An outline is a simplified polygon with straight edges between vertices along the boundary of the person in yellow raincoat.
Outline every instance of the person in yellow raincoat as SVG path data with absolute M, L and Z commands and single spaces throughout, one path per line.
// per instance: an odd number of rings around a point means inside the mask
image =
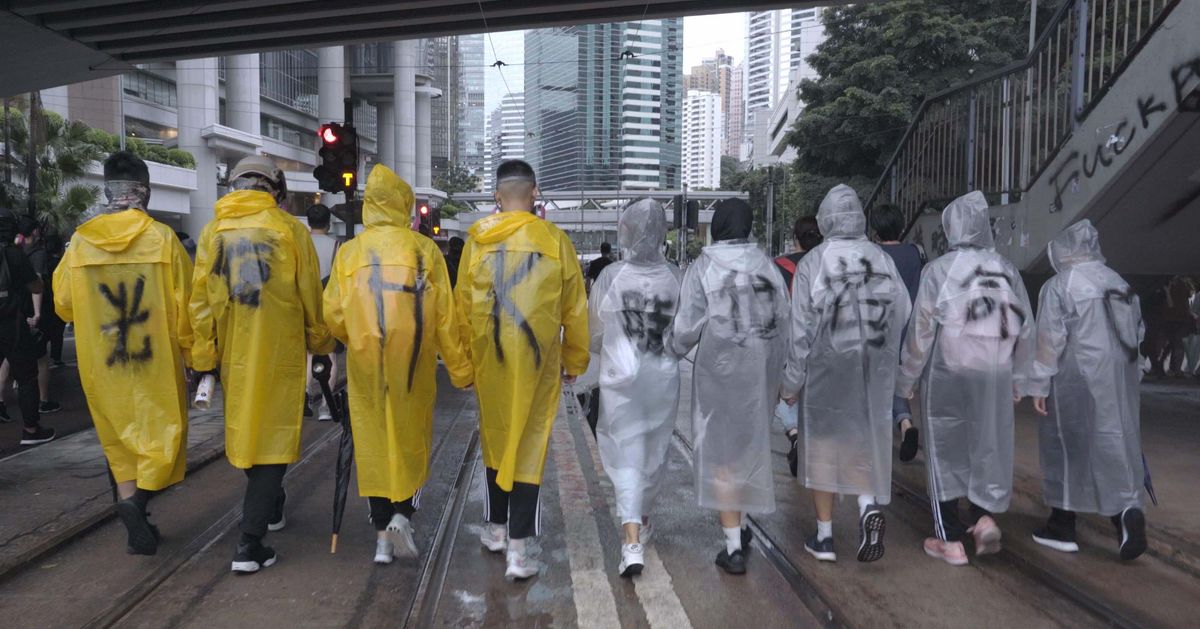
M 454 385 L 462 389 L 472 384 L 472 369 L 456 334 L 450 282 L 443 256 L 432 240 L 410 229 L 414 197 L 411 187 L 386 166 L 376 165 L 368 177 L 363 207 L 364 232 L 338 249 L 324 294 L 324 313 L 332 334 L 347 345 L 348 385 L 359 494 L 369 499 L 371 518 L 378 535 L 374 562 L 388 564 L 394 556 L 417 557 L 410 521 L 418 505 L 418 496 L 428 474 L 436 393 L 437 355 L 441 355 Z
M 278 207 L 287 196 L 284 175 L 266 156 L 248 156 L 229 173 L 232 191 L 216 203 L 214 220 L 205 227 L 199 241 L 190 310 L 195 339 L 192 355 L 194 369 L 205 374 L 220 368 L 226 420 L 226 455 L 231 464 L 245 471 L 248 478 L 241 525 L 242 536 L 232 563 L 233 572 L 252 573 L 275 562 L 275 551 L 261 543 L 268 530 L 279 530 L 284 526 L 282 481 L 287 465 L 298 460 L 306 382 L 306 350 L 323 356 L 333 350 L 334 342 L 322 318 L 321 287 L 317 257 L 309 233 L 301 223 Z
M 146 506 L 152 495 L 184 479 L 187 438 L 187 392 L 184 376 L 185 361 L 192 339 L 187 310 L 193 264 L 171 228 L 150 218 L 145 212 L 151 192 L 147 164 L 129 152 L 114 152 L 104 163 L 105 191 L 109 202 L 103 213 L 80 225 L 53 276 L 56 311 L 64 321 L 74 322 L 79 371 L 91 415 L 118 491 L 117 513 L 127 529 L 127 550 L 132 554 L 155 555 L 159 531 L 147 521 Z
M 533 168 L 521 160 L 510 160 L 498 166 L 495 196 L 501 210 L 471 226 L 461 260 L 455 292 L 460 333 L 473 363 L 480 410 L 480 436 L 488 490 L 481 543 L 494 553 L 507 549 L 507 578 L 529 578 L 538 572 L 526 555 L 526 538 L 538 534 L 539 491 L 551 429 L 558 408 L 562 375 L 570 383 L 588 368 L 587 301 L 576 252 L 567 235 L 551 223 L 531 214 L 537 191 Z

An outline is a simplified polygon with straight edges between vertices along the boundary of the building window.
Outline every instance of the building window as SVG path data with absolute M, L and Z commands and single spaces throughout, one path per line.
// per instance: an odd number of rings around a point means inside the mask
M 266 115 L 261 115 L 261 129 L 262 135 L 283 143 L 305 149 L 315 150 L 317 138 L 313 130 L 299 127 Z
M 316 52 L 309 50 L 286 50 L 260 53 L 261 70 L 260 75 L 262 96 L 271 99 L 284 105 L 314 116 L 318 113 L 317 79 L 318 67 L 318 58 Z
M 139 71 L 121 76 L 124 94 L 149 102 L 172 108 L 177 107 L 177 94 L 176 85 L 170 81 L 148 73 Z

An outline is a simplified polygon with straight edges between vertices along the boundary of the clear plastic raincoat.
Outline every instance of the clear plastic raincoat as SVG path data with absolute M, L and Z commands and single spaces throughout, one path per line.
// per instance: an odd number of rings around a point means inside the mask
M 116 482 L 136 481 L 140 489 L 161 490 L 182 480 L 186 469 L 187 395 L 183 369 L 192 338 L 187 309 L 193 265 L 172 230 L 136 208 L 96 217 L 80 225 L 53 277 L 56 311 L 64 321 L 74 322 L 80 376 L 96 431 Z
M 1013 467 L 1013 395 L 1024 389 L 1034 352 L 1033 315 L 1025 287 L 1016 267 L 995 251 L 987 203 L 981 192 L 972 192 L 948 204 L 941 219 L 952 250 L 927 265 L 923 272 L 897 378 L 897 395 L 909 397 L 920 379 L 930 492 L 939 502 L 966 496 L 975 504 L 995 513 L 1007 510 L 1011 495 Z
M 676 353 L 682 356 L 695 348 L 692 394 L 692 411 L 696 489 L 700 506 L 722 511 L 773 512 L 775 505 L 770 443 L 770 430 L 787 355 L 789 332 L 789 295 L 783 279 L 773 262 L 754 244 L 743 241 L 721 241 L 706 247 L 685 273 L 673 331 Z
M 1130 507 L 1141 508 L 1141 487 L 1144 475 L 1140 439 L 1139 347 L 1144 334 L 1139 299 L 1129 285 L 1103 263 L 1098 234 L 1087 219 L 1068 228 L 1049 244 L 1049 258 L 1058 274 L 1047 282 L 1040 292 L 1034 372 L 1027 394 L 1048 399 L 1048 415 L 1039 425 L 1044 497 L 1049 506 L 1072 511 L 1114 515 Z
M 580 266 L 570 239 L 556 226 L 527 212 L 511 211 L 491 215 L 472 225 L 462 256 L 455 290 L 460 336 L 473 364 L 480 411 L 481 454 L 486 467 L 497 470 L 497 485 L 510 492 L 514 481 L 540 485 L 552 426 L 559 407 L 562 373 L 578 377 L 588 365 L 587 301 Z
M 454 326 L 453 299 L 444 258 L 433 241 L 409 229 L 414 198 L 411 187 L 384 165 L 376 165 L 368 178 L 363 206 L 364 231 L 339 249 L 324 295 L 324 315 L 333 335 L 347 345 L 348 390 L 359 492 L 363 496 L 385 497 L 396 503 L 412 498 L 427 478 L 431 448 L 438 354 L 442 356 L 453 384 L 462 388 L 472 383 L 472 373 Z
M 624 259 L 605 268 L 593 286 L 589 304 L 592 351 L 600 353 L 600 413 L 596 430 L 599 453 L 615 490 L 619 514 L 623 522 L 639 522 L 653 506 L 678 410 L 680 380 L 678 359 L 670 348 L 669 335 L 679 299 L 681 272 L 665 260 L 662 249 L 667 227 L 661 204 L 648 198 L 631 204 L 622 212 L 618 225 L 618 236 Z
M 306 229 L 298 220 L 279 209 L 273 196 L 265 192 L 246 190 L 229 193 L 215 204 L 216 218 L 203 229 L 198 247 L 190 310 L 195 339 L 192 355 L 195 370 L 212 371 L 219 363 L 224 394 L 227 458 L 236 467 L 244 469 L 255 465 L 292 463 L 298 459 L 306 377 L 306 351 L 323 355 L 333 350 L 333 340 L 322 318 L 320 277 L 315 251 Z
M 841 184 L 830 191 L 820 205 L 817 218 L 825 242 L 803 257 L 794 275 L 791 323 L 791 348 L 783 388 L 788 395 L 803 391 L 801 400 L 803 440 L 801 481 L 809 488 L 833 493 L 874 495 L 879 505 L 890 502 L 893 421 L 892 410 L 901 335 L 911 310 L 909 296 L 891 257 L 865 237 L 866 221 L 859 198 L 852 188 Z

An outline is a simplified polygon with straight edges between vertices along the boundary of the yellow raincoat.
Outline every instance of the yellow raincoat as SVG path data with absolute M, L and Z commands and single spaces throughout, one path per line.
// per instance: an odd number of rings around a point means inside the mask
M 187 351 L 193 341 L 187 313 L 192 271 L 191 261 L 172 230 L 139 210 L 132 209 L 93 218 L 79 227 L 53 277 L 56 313 L 65 321 L 74 322 L 79 372 L 95 427 L 116 482 L 136 480 L 139 489 L 161 490 L 184 479 L 187 425 L 187 393 L 183 372 Z
M 588 366 L 587 302 L 579 263 L 569 238 L 556 226 L 527 212 L 504 212 L 486 217 L 472 226 L 462 255 L 455 293 L 460 334 L 472 360 L 481 416 L 480 424 L 482 453 L 486 467 L 497 470 L 497 485 L 510 492 L 514 481 L 533 484 L 541 482 L 549 437 L 560 399 L 561 373 L 578 377 Z
M 245 190 L 229 193 L 215 204 L 216 218 L 203 229 L 198 246 L 190 311 L 195 340 L 192 352 L 193 367 L 199 371 L 214 370 L 219 362 L 225 401 L 227 459 L 236 467 L 244 469 L 256 465 L 292 463 L 298 460 L 306 375 L 306 350 L 321 355 L 333 350 L 333 342 L 321 314 L 321 286 L 316 253 L 306 228 L 298 221 L 278 208 L 273 197 L 264 191 Z
M 347 345 L 348 386 L 359 490 L 361 496 L 385 497 L 394 502 L 408 500 L 426 481 L 429 465 L 436 386 L 437 354 L 441 355 L 454 385 L 462 388 L 472 383 L 472 371 L 455 331 L 452 295 L 444 257 L 432 240 L 409 229 L 414 198 L 411 187 L 386 166 L 376 165 L 368 178 L 363 207 L 364 232 L 339 248 L 324 296 L 325 317 L 333 335 Z

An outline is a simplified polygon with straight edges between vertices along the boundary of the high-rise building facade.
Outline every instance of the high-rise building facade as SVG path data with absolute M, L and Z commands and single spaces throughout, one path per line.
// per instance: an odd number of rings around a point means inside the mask
M 525 63 L 526 157 L 538 171 L 542 189 L 664 189 L 677 187 L 680 181 L 682 81 L 681 18 L 565 27 L 527 31 L 525 37 Z
M 683 178 L 689 188 L 698 189 L 718 189 L 720 185 L 720 163 L 722 154 L 724 117 L 721 106 L 721 97 L 719 93 L 699 90 L 690 90 L 685 99 L 683 113 Z
M 746 74 L 743 62 L 732 68 L 729 107 L 726 114 L 725 139 L 723 147 L 723 154 L 739 160 L 747 159 L 748 151 L 746 144 L 746 115 L 745 82 Z
M 777 109 L 784 107 L 791 112 L 783 117 L 793 121 L 803 107 L 796 94 L 801 80 L 818 76 L 807 60 L 825 38 L 821 17 L 822 8 L 807 8 L 754 12 L 749 13 L 747 19 L 747 52 L 745 74 L 746 108 L 742 143 L 748 150 L 743 150 L 740 158 L 757 160 L 765 155 L 767 137 L 781 137 L 773 122 L 778 122 Z
M 485 43 L 483 34 L 458 36 L 458 61 L 460 66 L 459 77 L 458 130 L 456 152 L 456 161 L 465 167 L 482 181 L 485 167 L 486 140 L 485 135 L 485 68 L 484 55 Z
M 505 160 L 525 158 L 525 139 L 526 135 L 524 97 L 522 93 L 508 94 L 503 97 L 500 105 L 491 112 L 487 131 L 487 160 L 486 171 L 483 178 L 486 190 L 493 190 L 495 169 Z

